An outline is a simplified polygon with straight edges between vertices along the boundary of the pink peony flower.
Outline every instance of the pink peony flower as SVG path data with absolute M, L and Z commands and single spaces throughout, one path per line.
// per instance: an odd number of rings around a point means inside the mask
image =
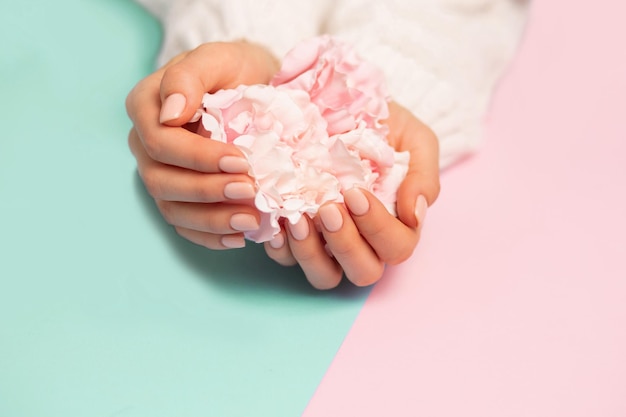
M 244 152 L 250 163 L 250 175 L 255 179 L 257 190 L 255 205 L 261 213 L 261 226 L 259 230 L 246 233 L 246 238 L 259 242 L 267 241 L 280 231 L 280 218 L 295 224 L 304 215 L 315 216 L 320 206 L 328 202 L 343 202 L 342 191 L 357 186 L 370 190 L 382 201 L 390 212 L 395 214 L 396 191 L 408 170 L 408 153 L 397 153 L 386 141 L 386 127 L 379 122 L 388 115 L 387 102 L 380 73 L 356 57 L 348 47 L 326 36 L 303 43 L 289 54 L 282 69 L 270 85 L 241 86 L 237 88 L 204 95 L 202 105 L 193 121 L 201 120 L 198 133 L 214 140 L 235 144 Z
M 351 46 L 332 37 L 325 35 L 302 42 L 289 52 L 284 59 L 281 69 L 274 77 L 271 84 L 307 91 L 327 121 L 329 135 L 343 133 L 356 128 L 363 121 L 367 127 L 387 133 L 384 126 L 379 123 L 388 117 L 387 93 L 383 72 L 371 64 L 359 58 Z

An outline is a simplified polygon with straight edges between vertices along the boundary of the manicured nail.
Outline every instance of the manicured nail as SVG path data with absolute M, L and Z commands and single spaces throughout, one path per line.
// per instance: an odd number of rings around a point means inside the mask
M 278 233 L 269 241 L 269 245 L 273 248 L 275 249 L 279 249 L 283 247 L 285 242 L 285 241 L 284 237 L 282 233 Z
M 336 232 L 340 230 L 343 224 L 343 218 L 341 213 L 339 209 L 336 204 L 330 204 L 323 205 L 319 210 L 319 214 L 321 218 L 323 224 L 326 229 L 331 232 Z
M 243 182 L 235 182 L 227 184 L 224 188 L 224 196 L 229 199 L 249 199 L 254 198 L 256 193 L 254 188 L 251 184 Z
M 219 168 L 224 172 L 229 173 L 248 173 L 249 169 L 249 165 L 248 161 L 244 158 L 235 156 L 223 156 L 218 163 Z
M 415 214 L 418 224 L 418 228 L 421 227 L 424 221 L 426 214 L 428 206 L 428 204 L 424 196 L 422 195 L 421 195 L 417 197 L 416 203 Z
M 363 215 L 367 213 L 369 209 L 369 202 L 366 196 L 360 189 L 355 187 L 346 191 L 344 194 L 344 199 L 347 206 L 350 211 L 355 215 L 359 216 Z
M 248 214 L 243 213 L 239 213 L 233 215 L 230 220 L 230 225 L 234 230 L 241 231 L 251 231 L 259 229 L 259 224 L 255 216 Z
M 185 96 L 179 93 L 174 93 L 167 97 L 164 102 L 161 109 L 160 116 L 160 122 L 162 123 L 170 121 L 179 118 L 184 110 L 186 104 L 186 100 Z
M 245 240 L 243 236 L 239 235 L 226 235 L 221 238 L 221 241 L 222 245 L 228 248 L 241 248 L 245 247 Z
M 296 240 L 302 240 L 306 239 L 309 234 L 309 227 L 307 219 L 303 216 L 296 224 L 289 223 L 291 233 Z

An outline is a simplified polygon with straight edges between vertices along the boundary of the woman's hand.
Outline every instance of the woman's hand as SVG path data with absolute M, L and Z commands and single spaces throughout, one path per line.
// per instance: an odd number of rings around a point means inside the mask
M 178 56 L 165 66 L 137 84 L 127 98 L 127 111 L 134 124 L 129 135 L 129 145 L 137 161 L 139 173 L 165 219 L 174 226 L 179 234 L 191 241 L 212 249 L 225 249 L 245 246 L 243 231 L 258 229 L 260 215 L 252 203 L 254 195 L 254 180 L 247 175 L 248 163 L 236 146 L 206 139 L 184 128 L 199 107 L 203 93 L 245 84 L 268 83 L 279 67 L 278 61 L 263 47 L 245 42 L 206 44 Z M 382 276 L 385 264 L 396 264 L 409 257 L 417 244 L 426 209 L 437 198 L 439 187 L 437 139 L 431 130 L 401 106 L 391 102 L 388 123 L 390 130 L 389 140 L 396 151 L 410 151 L 409 173 L 398 190 L 397 218 L 388 213 L 380 201 L 365 190 L 354 189 L 344 192 L 345 204 L 328 204 L 322 207 L 314 221 L 305 217 L 296 225 L 287 225 L 272 241 L 265 244 L 266 251 L 271 258 L 283 265 L 299 264 L 313 286 L 321 289 L 334 288 L 344 275 L 356 285 L 370 285 Z
M 255 193 L 254 182 L 247 174 L 249 164 L 235 145 L 208 140 L 184 128 L 200 106 L 203 94 L 223 88 L 233 88 L 241 84 L 267 83 L 279 68 L 279 62 L 263 47 L 245 42 L 228 43 L 208 43 L 176 57 L 162 68 L 139 82 L 128 95 L 126 102 L 127 111 L 134 125 L 129 134 L 129 146 L 136 159 L 139 173 L 146 187 L 166 221 L 173 225 L 179 234 L 193 242 L 215 250 L 245 246 L 243 231 L 258 229 L 259 219 L 258 212 L 251 203 Z
M 287 224 L 279 235 L 264 245 L 268 256 L 283 265 L 299 264 L 313 286 L 320 289 L 329 289 L 338 285 L 344 272 L 349 280 L 360 286 L 369 285 L 375 282 L 382 276 L 385 264 L 397 264 L 407 259 L 412 253 L 418 242 L 427 207 L 435 201 L 439 193 L 438 142 L 433 132 L 406 109 L 395 103 L 390 103 L 390 116 L 386 123 L 390 129 L 389 142 L 398 151 L 410 151 L 410 158 L 408 174 L 398 190 L 397 199 L 398 218 L 391 215 L 377 198 L 367 191 L 355 188 L 344 192 L 345 205 L 332 203 L 322 206 L 314 221 L 305 216 L 295 225 Z

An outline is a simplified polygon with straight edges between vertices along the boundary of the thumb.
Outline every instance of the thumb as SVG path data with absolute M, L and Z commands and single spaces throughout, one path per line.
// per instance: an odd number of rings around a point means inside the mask
M 423 225 L 426 215 L 427 210 L 435 201 L 439 193 L 440 187 L 437 172 L 430 170 L 421 170 L 408 173 L 398 190 L 397 197 L 397 204 L 398 218 L 406 225 L 413 228 L 418 228 Z
M 160 88 L 160 95 L 162 103 L 160 115 L 160 122 L 170 126 L 182 126 L 190 121 L 201 104 L 202 97 L 205 93 L 227 88 L 234 88 L 241 84 L 248 84 L 267 83 L 278 69 L 279 64 L 269 51 L 259 45 L 241 41 L 228 43 L 224 42 L 206 43 L 187 53 L 175 58 L 165 66 Z
M 428 207 L 434 203 L 440 193 L 439 168 L 439 142 L 433 131 L 415 117 L 407 110 L 394 103 L 390 104 L 391 115 L 389 119 L 392 138 L 397 150 L 409 151 L 410 157 L 408 172 L 397 192 L 397 210 L 399 219 L 407 226 L 417 228 L 422 226 Z

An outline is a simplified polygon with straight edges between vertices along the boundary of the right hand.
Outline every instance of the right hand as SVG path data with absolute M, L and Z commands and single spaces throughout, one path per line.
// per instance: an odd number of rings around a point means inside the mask
M 129 135 L 129 146 L 137 161 L 138 171 L 146 187 L 166 221 L 174 226 L 179 234 L 191 241 L 211 249 L 225 249 L 245 246 L 243 231 L 259 228 L 259 213 L 252 203 L 255 192 L 253 179 L 247 175 L 248 163 L 236 146 L 206 139 L 188 130 L 185 126 L 200 107 L 203 94 L 244 84 L 268 83 L 279 67 L 279 63 L 268 50 L 258 45 L 241 41 L 228 43 L 206 43 L 191 51 L 180 54 L 163 67 L 139 82 L 126 98 L 126 108 L 133 125 Z
M 328 203 L 321 207 L 315 219 L 311 220 L 304 216 L 295 226 L 284 221 L 284 226 L 277 238 L 264 245 L 268 256 L 283 265 L 299 264 L 312 285 L 319 289 L 329 289 L 337 286 L 344 275 L 357 286 L 372 285 L 383 276 L 385 265 L 394 265 L 404 261 L 412 254 L 419 241 L 427 207 L 434 203 L 440 193 L 438 141 L 434 132 L 407 109 L 392 101 L 389 105 L 390 116 L 385 122 L 390 128 L 388 139 L 396 151 L 408 151 L 410 155 L 408 172 L 397 192 L 397 218 L 388 212 L 384 205 L 370 192 L 356 188 L 344 192 L 344 204 Z

